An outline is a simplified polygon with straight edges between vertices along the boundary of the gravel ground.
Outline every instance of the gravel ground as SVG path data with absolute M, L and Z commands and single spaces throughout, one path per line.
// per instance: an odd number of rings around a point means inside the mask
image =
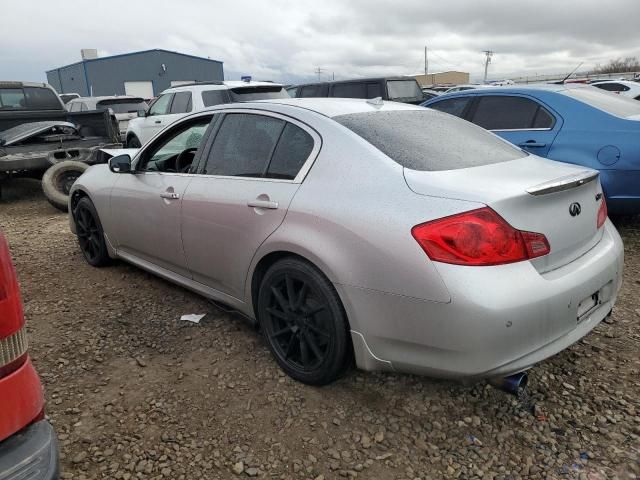
M 68 228 L 67 217 L 47 205 L 36 182 L 16 181 L 6 191 L 0 207 L 0 225 L 9 239 L 21 281 L 34 361 L 45 385 L 49 417 L 59 434 L 64 479 L 143 479 L 292 478 L 439 479 L 443 478 L 550 479 L 631 479 L 640 478 L 640 384 L 639 369 L 640 219 L 619 219 L 617 223 L 625 241 L 626 259 L 625 282 L 613 316 L 578 344 L 531 370 L 529 391 L 535 406 L 533 415 L 515 399 L 484 384 L 469 385 L 399 374 L 375 374 L 353 371 L 332 386 L 316 388 L 301 385 L 284 376 L 273 361 L 263 339 L 241 317 L 225 312 L 192 293 L 122 263 L 101 270 L 87 266 Z M 208 313 L 200 326 L 177 321 L 182 314 Z

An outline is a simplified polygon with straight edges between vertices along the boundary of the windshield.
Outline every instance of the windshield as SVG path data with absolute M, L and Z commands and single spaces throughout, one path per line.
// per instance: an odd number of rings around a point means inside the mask
M 611 93 L 592 87 L 585 87 L 583 88 L 573 88 L 560 92 L 566 95 L 612 115 L 624 118 L 630 117 L 636 115 L 640 115 L 640 102 L 631 98 Z
M 147 110 L 148 106 L 146 102 L 141 99 L 128 99 L 126 100 L 104 100 L 97 103 L 96 109 L 103 110 L 108 108 L 112 110 L 114 114 L 129 113 L 135 113 L 140 110 Z
M 423 94 L 417 82 L 411 78 L 407 80 L 391 80 L 387 81 L 388 96 L 390 100 L 403 99 L 423 99 Z
M 237 102 L 244 102 L 248 101 L 269 99 L 290 98 L 289 95 L 283 87 L 279 86 L 257 86 L 253 87 L 237 87 L 230 90 L 232 101 Z
M 333 117 L 336 121 L 353 131 L 402 166 L 412 170 L 425 171 L 451 170 L 493 164 L 526 157 L 527 154 L 481 128 L 469 122 L 447 114 L 425 109 L 426 110 L 408 110 L 382 111 L 350 114 Z

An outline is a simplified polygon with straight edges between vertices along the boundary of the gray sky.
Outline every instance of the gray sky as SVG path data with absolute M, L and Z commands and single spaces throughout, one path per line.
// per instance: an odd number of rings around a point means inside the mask
M 222 1 L 218 0 L 138 0 L 64 1 L 25 0 L 3 4 L 0 56 L 0 80 L 46 80 L 45 70 L 79 61 L 81 48 L 97 48 L 101 56 L 155 48 L 162 48 L 222 60 L 228 78 L 237 79 L 240 74 L 249 74 L 258 79 L 293 82 L 316 78 L 315 68 L 322 67 L 324 80 L 334 73 L 337 79 L 357 76 L 420 73 L 424 68 L 424 44 L 429 46 L 429 71 L 458 70 L 471 72 L 472 79 L 482 78 L 484 50 L 495 50 L 489 75 L 490 79 L 570 71 L 582 61 L 584 71 L 615 57 L 640 56 L 638 21 L 640 17 L 640 0 L 449 0 L 442 2 L 423 0 L 325 0 L 312 2 L 305 0 Z

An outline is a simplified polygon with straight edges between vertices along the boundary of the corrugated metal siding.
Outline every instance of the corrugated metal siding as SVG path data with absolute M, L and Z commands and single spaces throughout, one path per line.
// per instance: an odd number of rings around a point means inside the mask
M 155 95 L 170 87 L 171 81 L 224 81 L 223 66 L 222 62 L 205 59 L 159 50 L 154 50 L 111 57 L 107 57 L 67 66 L 47 72 L 48 82 L 61 93 L 77 92 L 83 95 L 125 95 L 124 81 L 152 81 Z M 86 66 L 87 79 L 89 87 L 85 87 L 83 65 Z M 78 74 L 83 83 L 78 85 Z M 166 66 L 166 70 L 162 70 L 162 64 Z M 62 80 L 61 85 L 58 78 L 59 74 Z

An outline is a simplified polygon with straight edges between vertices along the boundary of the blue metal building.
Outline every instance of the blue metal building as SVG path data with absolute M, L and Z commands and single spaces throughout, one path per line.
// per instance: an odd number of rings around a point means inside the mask
M 111 56 L 87 59 L 46 72 L 48 82 L 60 93 L 78 93 L 82 96 L 121 95 L 127 94 L 149 98 L 156 96 L 165 89 L 182 83 L 198 81 L 224 81 L 223 62 L 161 49 L 153 49 Z

